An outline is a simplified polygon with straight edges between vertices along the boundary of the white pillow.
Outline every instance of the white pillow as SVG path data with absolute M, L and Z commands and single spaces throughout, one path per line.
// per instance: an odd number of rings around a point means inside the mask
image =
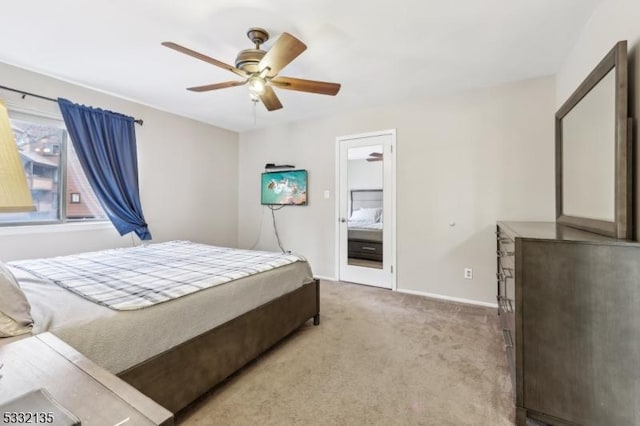
M 353 211 L 350 220 L 355 221 L 370 222 L 374 223 L 377 221 L 381 211 L 381 209 L 375 208 L 364 208 Z
M 0 262 L 0 337 L 8 337 L 15 336 L 31 332 L 33 324 L 33 320 L 30 313 L 31 307 L 26 297 L 21 289 L 12 273 L 4 263 Z

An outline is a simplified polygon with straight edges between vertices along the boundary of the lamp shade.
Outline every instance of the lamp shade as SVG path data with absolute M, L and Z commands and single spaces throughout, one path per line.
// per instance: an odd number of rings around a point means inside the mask
M 7 109 L 4 103 L 0 99 L 0 213 L 7 212 L 19 212 L 34 211 L 35 209 L 23 167 L 10 123 Z

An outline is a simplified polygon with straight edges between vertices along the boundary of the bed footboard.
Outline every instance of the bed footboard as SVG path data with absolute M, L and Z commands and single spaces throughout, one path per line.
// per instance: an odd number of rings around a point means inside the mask
M 320 323 L 320 291 L 319 280 L 317 279 L 315 280 L 316 300 L 316 313 L 313 318 L 313 322 L 314 326 L 318 326 Z
M 319 280 L 314 280 L 293 291 L 256 308 L 209 331 L 119 374 L 121 378 L 166 408 L 175 413 L 190 403 L 262 353 L 313 317 L 314 325 L 319 325 Z

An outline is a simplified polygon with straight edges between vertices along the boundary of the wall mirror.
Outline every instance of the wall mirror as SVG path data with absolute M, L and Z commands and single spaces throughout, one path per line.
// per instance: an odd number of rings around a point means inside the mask
M 556 113 L 555 161 L 556 165 L 556 215 L 558 223 L 617 238 L 631 239 L 633 227 L 631 212 L 632 178 L 630 128 L 627 107 L 627 41 L 619 41 Z
M 347 184 L 349 194 L 343 194 L 347 197 L 349 215 L 347 220 L 348 256 L 347 261 L 348 265 L 372 268 L 383 269 L 384 218 L 382 213 L 384 206 L 384 146 L 378 144 L 348 148 Z

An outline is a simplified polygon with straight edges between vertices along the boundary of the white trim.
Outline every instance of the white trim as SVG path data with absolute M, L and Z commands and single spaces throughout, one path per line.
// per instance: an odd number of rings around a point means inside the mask
M 61 113 L 50 112 L 34 109 L 20 105 L 11 101 L 6 101 L 5 103 L 9 110 L 10 116 L 13 111 L 15 113 L 29 115 L 36 119 L 40 118 L 44 118 L 48 120 L 56 121 L 55 126 L 61 129 L 67 130 Z M 49 125 L 53 125 L 55 124 L 48 121 L 44 124 Z
M 403 293 L 425 297 L 437 299 L 454 302 L 475 305 L 493 308 L 497 309 L 498 305 L 494 303 L 491 303 L 468 299 L 449 296 L 418 291 L 414 290 L 404 289 L 397 289 L 398 293 Z
M 335 156 L 334 163 L 335 167 L 334 198 L 335 211 L 334 220 L 335 220 L 334 225 L 334 254 L 335 258 L 334 267 L 334 273 L 336 277 L 336 281 L 339 281 L 340 273 L 340 205 L 339 203 L 341 194 L 339 194 L 340 188 L 340 138 L 336 136 L 335 145 Z
M 397 275 L 398 271 L 397 262 L 397 193 L 396 178 L 397 170 L 396 166 L 397 150 L 397 129 L 390 129 L 336 137 L 335 140 L 335 180 L 334 185 L 335 213 L 334 220 L 335 230 L 334 235 L 335 273 L 339 281 L 340 273 L 340 225 L 336 225 L 335 222 L 340 223 L 340 206 L 339 201 L 340 193 L 340 143 L 345 141 L 369 138 L 387 135 L 391 135 L 391 184 L 393 196 L 391 206 L 392 211 L 391 218 L 391 267 L 393 272 L 391 274 L 391 291 L 397 291 Z
M 395 127 L 391 129 L 369 132 L 358 134 L 342 136 L 337 137 L 335 141 L 340 142 L 350 140 L 365 139 L 363 138 L 377 137 L 383 135 L 387 135 L 387 134 L 395 136 L 396 131 Z
M 397 150 L 396 145 L 397 139 L 396 128 L 388 130 L 391 134 L 392 140 L 390 150 L 391 148 L 391 166 L 392 204 L 391 208 L 392 212 L 391 233 L 392 257 L 392 263 L 391 267 L 392 273 L 392 291 L 397 291 L 397 263 L 397 187 L 396 183 L 397 179 Z
M 318 279 L 328 281 L 338 282 L 337 278 L 335 277 L 330 277 L 319 275 L 314 275 L 313 279 Z
M 31 225 L 9 226 L 0 226 L 0 236 L 16 235 L 33 234 L 67 232 L 90 231 L 112 229 L 115 233 L 115 229 L 110 221 L 91 221 L 93 222 L 70 223 L 65 223 L 41 225 Z

